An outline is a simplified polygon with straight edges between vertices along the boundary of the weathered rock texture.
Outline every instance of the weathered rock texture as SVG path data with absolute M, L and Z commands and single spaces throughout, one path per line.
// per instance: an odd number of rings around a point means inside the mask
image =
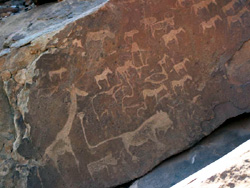
M 183 188 L 181 187 L 189 188 L 204 187 L 208 188 L 219 187 L 249 187 L 250 181 L 250 170 L 249 172 L 250 164 L 249 160 L 250 156 L 250 140 L 249 140 L 225 156 L 198 172 L 176 185 L 171 188 Z
M 170 158 L 165 161 L 156 168 L 146 175 L 133 183 L 129 188 L 164 188 L 171 187 L 181 181 L 217 160 L 233 150 L 240 145 L 250 139 L 250 114 L 245 114 L 225 122 L 220 128 L 213 132 L 200 142 L 190 149 L 181 153 Z
M 5 55 L 0 60 L 6 92 L 13 110 L 17 137 L 12 147 L 20 158 L 35 167 L 30 172 L 28 181 L 44 187 L 107 187 L 117 185 L 143 175 L 164 159 L 189 147 L 216 128 L 228 118 L 250 111 L 250 87 L 249 50 L 250 26 L 249 1 L 199 0 L 128 0 L 111 0 L 96 12 L 69 24 L 57 34 L 53 33 L 42 43 L 45 50 L 28 53 L 42 39 L 29 43 L 17 50 L 18 45 L 7 45 L 14 49 L 4 51 Z M 27 52 L 28 58 L 22 53 L 18 53 L 24 60 L 11 56 L 15 50 Z M 14 57 L 18 61 L 10 61 Z

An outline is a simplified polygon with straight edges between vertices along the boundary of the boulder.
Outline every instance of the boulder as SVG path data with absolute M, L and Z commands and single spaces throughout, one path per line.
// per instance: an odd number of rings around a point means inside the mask
M 250 139 L 244 143 L 228 154 L 205 168 L 172 187 L 175 188 L 179 188 L 186 187 L 186 188 L 205 187 L 209 188 L 216 187 L 248 187 L 250 183 L 250 175 L 249 171 L 250 165 L 249 159 L 250 155 Z
M 221 158 L 233 150 L 237 147 L 250 139 L 250 114 L 243 114 L 236 118 L 231 119 L 227 121 L 220 127 L 193 147 L 190 149 L 168 159 L 161 164 L 146 175 L 141 178 L 133 183 L 129 188 L 158 188 L 171 187 L 176 184 L 187 178 L 193 174 L 201 170 L 212 163 Z M 200 185 L 195 187 L 201 187 Z
M 33 165 L 29 175 L 34 183 L 48 187 L 108 187 L 115 186 L 141 176 L 165 159 L 191 146 L 210 133 L 227 119 L 250 111 L 250 83 L 249 54 L 250 22 L 247 2 L 215 0 L 202 1 L 182 0 L 149 0 L 145 1 L 125 0 L 111 0 L 96 11 L 89 11 L 73 20 L 65 21 L 66 26 L 53 27 L 30 37 L 7 43 L 0 59 L 1 72 L 11 71 L 11 77 L 5 81 L 5 89 L 12 107 L 17 136 L 12 149 L 24 160 Z M 32 53 L 34 38 L 43 50 Z

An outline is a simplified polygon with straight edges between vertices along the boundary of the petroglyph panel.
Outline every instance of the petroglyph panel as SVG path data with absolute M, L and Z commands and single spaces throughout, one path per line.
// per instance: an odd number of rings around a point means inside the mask
M 56 50 L 50 53 L 50 44 L 48 44 L 48 53 L 41 55 L 35 63 L 37 74 L 27 86 L 29 101 L 23 122 L 30 125 L 30 138 L 40 156 L 37 160 L 43 164 L 40 170 L 42 182 L 46 179 L 46 171 L 54 175 L 54 180 L 71 187 L 110 187 L 127 182 L 146 173 L 161 161 L 189 147 L 216 128 L 228 118 L 244 112 L 250 111 L 250 104 L 249 97 L 250 87 L 245 76 L 247 72 L 241 75 L 239 71 L 233 71 L 232 66 L 244 70 L 246 59 L 239 64 L 233 61 L 234 65 L 230 65 L 230 59 L 237 50 L 241 50 L 242 44 L 250 39 L 250 19 L 248 1 L 232 2 L 220 0 L 186 0 L 174 1 L 168 0 L 128 1 L 110 0 L 106 5 L 94 13 L 70 24 L 56 34 Z M 77 177 L 78 181 L 71 183 L 63 180 L 69 177 Z

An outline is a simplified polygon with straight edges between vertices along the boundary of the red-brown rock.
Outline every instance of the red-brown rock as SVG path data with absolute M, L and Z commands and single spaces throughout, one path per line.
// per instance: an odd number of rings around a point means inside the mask
M 249 11 L 249 2 L 214 0 L 145 0 L 112 0 L 96 12 L 70 24 L 53 37 L 45 52 L 24 71 L 20 72 L 18 78 L 28 79 L 18 96 L 18 107 L 23 119 L 30 133 L 31 144 L 23 144 L 21 140 L 15 143 L 16 148 L 22 145 L 23 150 L 33 151 L 26 156 L 26 152 L 19 151 L 24 157 L 36 159 L 41 165 L 34 174 L 44 187 L 108 187 L 120 184 L 143 175 L 164 159 L 189 147 L 216 128 L 228 118 L 246 112 L 250 111 L 249 59 L 248 55 L 250 32 Z M 31 79 L 26 75 L 33 75 Z

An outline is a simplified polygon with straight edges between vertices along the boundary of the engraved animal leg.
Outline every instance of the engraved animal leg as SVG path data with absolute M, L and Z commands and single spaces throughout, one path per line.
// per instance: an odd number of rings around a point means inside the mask
M 132 160 L 132 161 L 137 162 L 138 161 L 138 157 L 134 156 L 132 152 L 131 153 L 129 149 L 130 145 L 130 142 L 129 144 L 130 140 L 131 139 L 122 137 L 122 140 L 124 144 L 125 149 L 130 156 L 131 156 Z M 130 136 L 129 134 L 128 137 Z
M 94 99 L 95 99 L 97 95 L 93 96 L 95 97 L 92 97 L 91 101 L 92 107 L 93 110 L 95 115 L 96 115 L 97 120 L 100 121 L 99 115 L 97 113 L 95 109 L 94 103 Z
M 102 89 L 101 85 L 100 85 L 98 80 L 96 80 L 97 86 L 98 84 L 99 89 Z
M 108 87 L 110 87 L 110 86 L 107 76 L 105 79 L 107 83 Z
M 179 42 L 178 41 L 177 36 L 174 36 L 174 41 L 176 42 L 177 46 L 179 46 Z

